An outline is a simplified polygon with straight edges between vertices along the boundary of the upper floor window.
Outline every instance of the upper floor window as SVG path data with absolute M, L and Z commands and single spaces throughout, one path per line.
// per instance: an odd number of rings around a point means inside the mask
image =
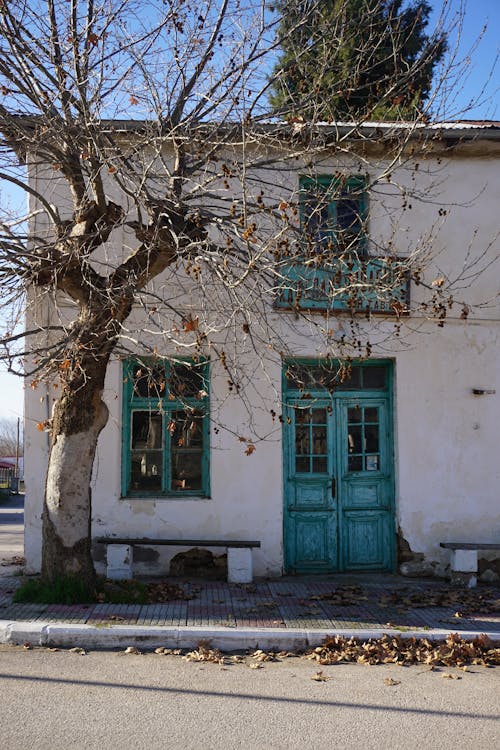
M 367 237 L 366 232 L 367 207 L 366 179 L 361 175 L 347 176 L 321 176 L 312 178 L 303 176 L 300 180 L 300 210 L 301 226 L 307 257 L 316 256 L 320 253 L 328 257 L 329 254 L 340 255 L 346 253 L 362 256 L 366 254 Z
M 122 477 L 123 494 L 127 496 L 148 495 L 161 496 L 208 495 L 208 364 L 183 361 L 137 359 L 124 362 L 123 445 Z
M 391 255 L 377 256 L 369 253 L 367 225 L 368 211 L 367 178 L 362 175 L 336 175 L 301 176 L 299 184 L 300 225 L 302 240 L 293 258 L 287 258 L 282 268 L 282 279 L 275 304 L 279 308 L 326 311 L 333 310 L 354 312 L 358 311 L 401 315 L 409 308 L 409 275 L 407 263 Z

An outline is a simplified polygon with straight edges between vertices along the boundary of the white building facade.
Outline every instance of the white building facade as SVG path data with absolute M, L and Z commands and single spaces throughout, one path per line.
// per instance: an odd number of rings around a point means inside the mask
M 109 365 L 104 395 L 110 420 L 100 435 L 92 485 L 92 535 L 178 539 L 259 540 L 261 547 L 252 551 L 256 577 L 314 573 L 394 571 L 407 562 L 406 570 L 444 575 L 450 559 L 439 543 L 451 541 L 500 543 L 500 476 L 499 445 L 500 390 L 499 263 L 500 128 L 457 126 L 430 151 L 423 165 L 399 165 L 385 187 L 371 188 L 370 166 L 331 155 L 316 166 L 314 176 L 299 167 L 276 177 L 275 183 L 295 181 L 297 191 L 314 193 L 311 182 L 328 187 L 341 176 L 348 188 L 330 202 L 326 219 L 321 213 L 314 231 L 335 233 L 344 221 L 349 230 L 361 217 L 366 248 L 356 257 L 364 275 L 380 279 L 387 270 L 384 247 L 407 258 L 425 244 L 414 271 L 391 283 L 391 296 L 371 303 L 366 287 L 357 301 L 356 334 L 361 346 L 354 347 L 349 303 L 340 295 L 334 303 L 322 304 L 325 279 L 317 268 L 300 274 L 303 298 L 296 304 L 296 276 L 285 277 L 285 292 L 278 290 L 266 313 L 274 335 L 287 345 L 268 347 L 260 319 L 242 329 L 232 350 L 245 374 L 237 388 L 228 383 L 228 370 L 216 347 L 199 355 L 194 371 L 187 366 L 192 360 L 189 349 L 157 348 L 155 336 L 138 309 L 129 325 L 138 355 L 116 356 Z M 28 571 L 41 569 L 41 519 L 49 437 L 36 426 L 48 419 L 56 390 L 42 384 L 26 391 L 25 457 L 26 517 L 25 546 Z M 136 553 L 134 573 L 154 575 L 167 572 L 170 559 L 180 547 L 144 547 Z M 454 302 L 441 326 L 440 289 L 454 283 Z M 406 181 L 420 197 L 406 206 L 392 184 Z M 198 322 L 198 297 L 187 292 L 186 319 Z M 481 566 L 500 573 L 500 553 L 489 552 Z M 341 276 L 358 272 L 352 266 L 330 274 L 326 283 L 340 284 Z M 105 547 L 94 544 L 97 570 L 104 572 Z M 325 330 L 330 332 L 332 348 L 325 347 Z

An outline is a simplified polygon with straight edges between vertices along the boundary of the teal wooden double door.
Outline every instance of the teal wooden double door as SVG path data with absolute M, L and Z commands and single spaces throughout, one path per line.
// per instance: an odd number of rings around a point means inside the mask
M 320 395 L 303 399 L 292 396 L 287 398 L 284 425 L 285 448 L 284 537 L 285 567 L 287 572 L 301 574 L 364 570 L 393 570 L 395 561 L 394 482 L 390 400 L 388 394 L 365 392 L 361 394 L 336 394 L 323 399 Z

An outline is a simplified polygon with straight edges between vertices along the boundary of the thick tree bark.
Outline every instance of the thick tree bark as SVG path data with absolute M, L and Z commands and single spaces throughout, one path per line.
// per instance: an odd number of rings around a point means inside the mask
M 107 355 L 87 368 L 86 381 L 78 391 L 69 390 L 55 404 L 52 422 L 52 439 L 47 471 L 43 518 L 42 578 L 50 581 L 62 575 L 73 575 L 89 584 L 94 581 L 95 574 L 91 553 L 91 479 L 98 437 L 108 418 L 108 410 L 102 399 L 103 384 L 108 361 Z

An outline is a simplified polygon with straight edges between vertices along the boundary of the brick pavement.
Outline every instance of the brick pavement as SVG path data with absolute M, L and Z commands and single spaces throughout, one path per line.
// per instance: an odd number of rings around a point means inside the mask
M 147 605 L 121 604 L 57 605 L 12 603 L 12 593 L 22 580 L 18 577 L 0 577 L 0 620 L 33 622 L 85 624 L 104 627 L 112 624 L 145 626 L 250 628 L 311 629 L 345 630 L 382 629 L 405 631 L 430 630 L 500 632 L 500 589 L 496 587 L 478 587 L 472 595 L 468 590 L 463 591 L 464 603 L 460 599 L 460 591 L 450 589 L 446 581 L 411 581 L 395 576 L 332 576 L 328 578 L 286 578 L 241 585 L 217 581 L 176 581 L 191 598 Z M 427 606 L 429 598 L 449 591 L 456 591 L 453 602 L 443 606 Z M 486 596 L 490 604 L 486 607 L 470 607 L 470 597 Z M 408 604 L 410 594 L 412 603 Z

